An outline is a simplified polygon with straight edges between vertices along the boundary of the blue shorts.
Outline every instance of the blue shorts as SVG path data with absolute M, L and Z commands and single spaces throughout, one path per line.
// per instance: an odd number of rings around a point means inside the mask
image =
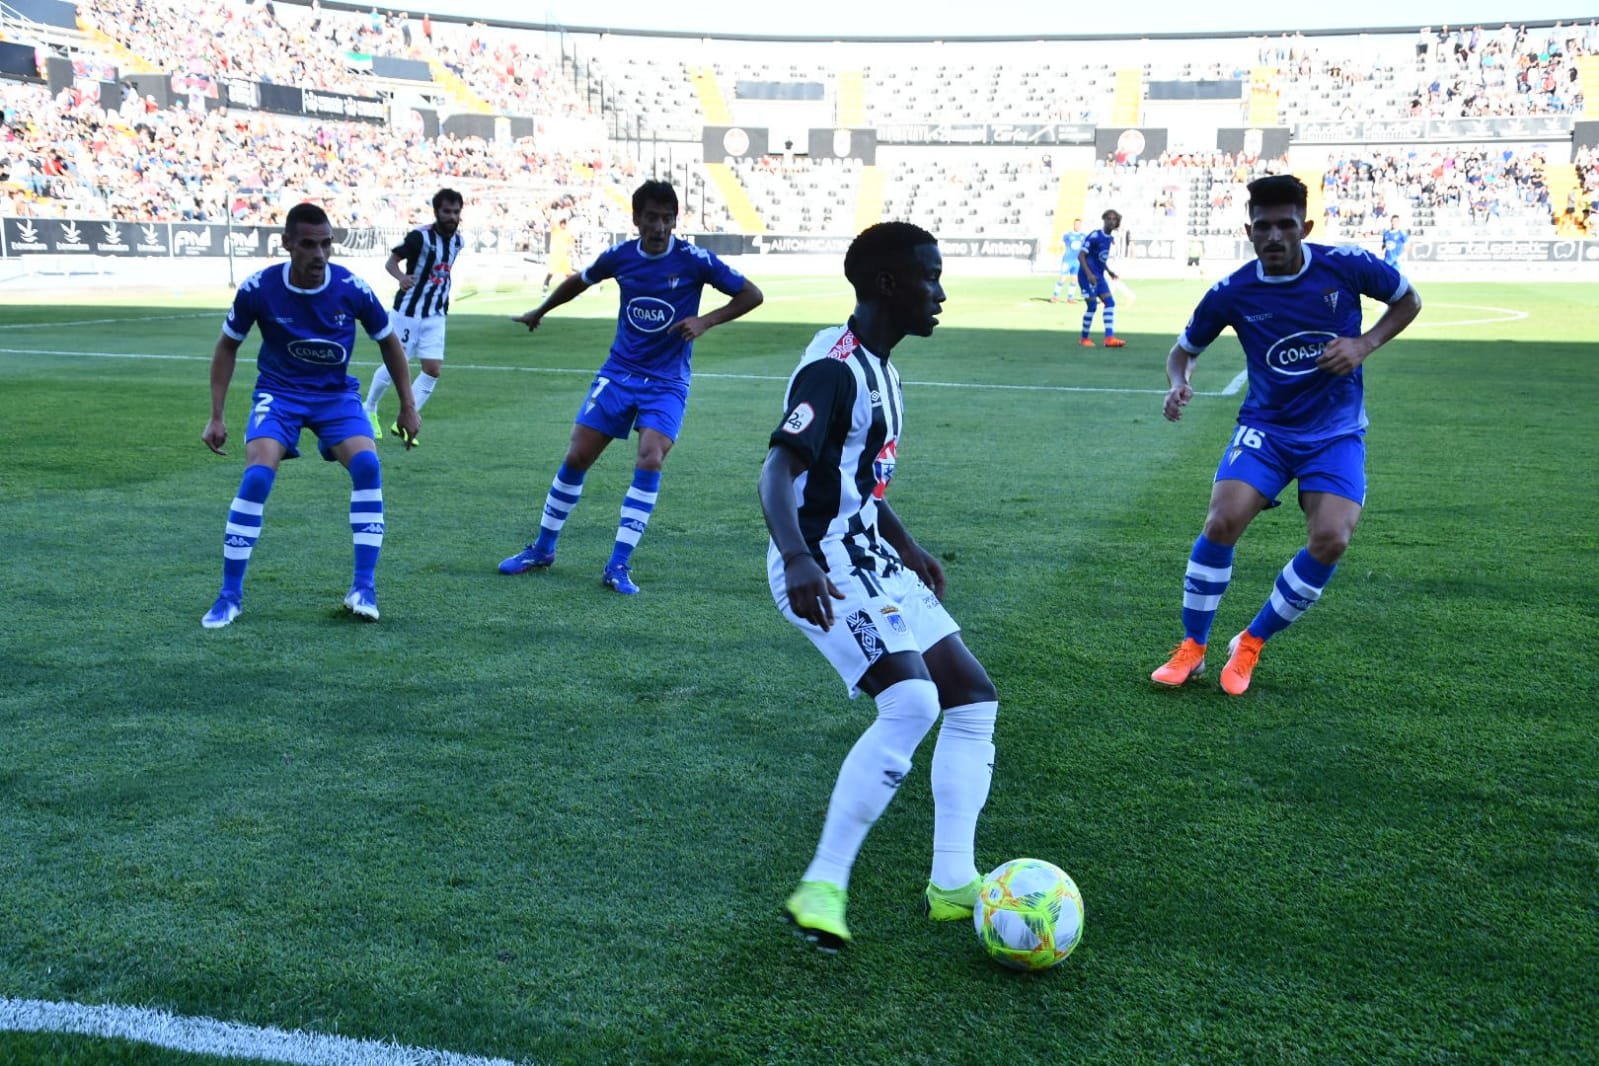
M 1090 286 L 1085 275 L 1079 270 L 1078 277 L 1078 284 L 1084 300 L 1099 300 L 1105 302 L 1113 302 L 1113 299 L 1107 276 L 1102 272 L 1099 277 L 1097 287 Z
M 276 440 L 284 446 L 286 458 L 299 457 L 298 443 L 301 431 L 308 428 L 317 435 L 320 452 L 325 460 L 333 460 L 331 449 L 351 437 L 371 437 L 371 423 L 365 412 L 357 385 L 353 385 L 343 392 L 268 390 L 257 389 L 252 395 L 252 409 L 246 425 L 246 442 L 264 437 Z
M 1274 439 L 1271 431 L 1239 425 L 1224 450 L 1214 480 L 1239 480 L 1251 485 L 1276 506 L 1281 502 L 1276 498 L 1290 482 L 1297 480 L 1299 492 L 1326 492 L 1352 500 L 1363 507 L 1366 493 L 1364 437 L 1357 434 L 1310 442 L 1291 442 Z
M 596 375 L 590 391 L 583 400 L 575 421 L 617 439 L 627 439 L 633 429 L 653 429 L 675 442 L 678 438 L 685 415 L 689 389 L 688 382 L 655 378 L 634 374 L 609 375 L 603 373 Z

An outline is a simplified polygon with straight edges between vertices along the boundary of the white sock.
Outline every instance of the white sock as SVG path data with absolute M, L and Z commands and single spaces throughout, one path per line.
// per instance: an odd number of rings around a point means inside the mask
M 416 407 L 419 412 L 424 407 L 432 393 L 439 378 L 422 371 L 413 381 L 412 386 Z
M 392 378 L 385 364 L 380 364 L 377 369 L 370 384 L 364 406 L 368 412 L 376 412 L 381 398 L 392 385 Z
M 938 717 L 939 704 L 936 686 L 929 680 L 912 679 L 890 686 L 876 697 L 877 717 L 845 757 L 833 790 L 818 848 L 802 879 L 828 881 L 847 889 L 851 867 L 869 830 L 888 805 L 911 766 L 911 755 Z
M 975 862 L 975 828 L 989 793 L 996 750 L 992 742 L 998 705 L 994 700 L 946 709 L 937 739 L 931 769 L 931 786 L 934 802 L 934 832 L 931 880 L 941 888 L 956 888 L 968 884 L 979 875 Z

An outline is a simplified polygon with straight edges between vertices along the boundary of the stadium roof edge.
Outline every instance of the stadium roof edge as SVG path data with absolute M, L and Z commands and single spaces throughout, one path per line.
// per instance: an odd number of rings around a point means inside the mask
M 560 33 L 694 40 L 699 39 L 775 43 L 806 43 L 915 44 L 958 43 L 984 44 L 1065 41 L 1207 40 L 1300 34 L 1306 37 L 1336 37 L 1366 34 L 1412 34 L 1423 28 L 1420 24 L 1307 29 L 1288 27 L 1230 31 L 1075 34 L 930 35 L 784 35 L 674 30 L 655 30 L 608 26 L 583 26 L 479 17 L 465 14 L 432 12 L 424 6 L 406 6 L 329 0 L 320 5 L 323 9 L 363 13 L 376 9 L 387 14 L 403 13 L 416 20 L 426 13 L 433 21 Z M 1530 28 L 1549 28 L 1559 23 L 1568 24 L 1594 17 L 1589 14 L 1561 19 L 1526 20 L 1506 17 L 1504 23 Z M 304 7 L 310 6 L 310 0 L 276 0 Z

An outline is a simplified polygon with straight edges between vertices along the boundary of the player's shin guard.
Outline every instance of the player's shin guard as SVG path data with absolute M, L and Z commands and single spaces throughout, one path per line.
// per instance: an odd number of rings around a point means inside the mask
M 988 797 L 996 751 L 992 741 L 997 714 L 998 701 L 986 701 L 946 709 L 935 746 L 931 770 L 931 785 L 934 802 L 934 829 L 931 880 L 940 887 L 950 888 L 966 885 L 978 876 L 975 860 L 975 826 Z
M 582 493 L 586 471 L 572 471 L 564 462 L 555 476 L 546 499 L 538 533 L 533 546 L 540 552 L 553 552 L 562 528 L 579 501 Z
M 888 805 L 911 766 L 911 755 L 939 715 L 937 687 L 929 680 L 912 679 L 892 685 L 876 696 L 877 718 L 854 745 L 842 764 L 831 796 L 819 845 L 803 880 L 822 880 L 847 888 L 850 870 L 868 831 Z
M 420 412 L 432 394 L 439 378 L 425 372 L 420 372 L 412 384 L 413 393 L 417 410 Z
M 662 471 L 635 468 L 632 484 L 626 494 L 621 508 L 620 519 L 612 554 L 608 566 L 627 565 L 632 552 L 644 533 L 658 498 Z
M 224 536 L 222 594 L 238 600 L 242 595 L 242 585 L 249 560 L 262 529 L 264 505 L 275 480 L 275 470 L 264 465 L 250 465 L 243 472 L 239 489 L 229 509 Z
M 385 529 L 381 481 L 381 464 L 376 452 L 364 451 L 353 456 L 348 465 L 352 486 L 349 518 L 354 544 L 354 566 L 353 585 L 360 588 L 373 589 L 375 569 L 381 550 Z
M 1336 564 L 1322 563 L 1312 557 L 1307 549 L 1301 549 L 1279 574 L 1270 597 L 1249 626 L 1249 631 L 1263 639 L 1267 639 L 1289 626 L 1317 601 L 1336 570 Z
M 1107 295 L 1103 302 L 1102 324 L 1106 338 L 1114 336 L 1115 326 L 1115 301 L 1113 297 Z
M 1091 332 L 1095 315 L 1098 305 L 1097 301 L 1091 297 L 1086 297 L 1081 329 L 1081 336 L 1086 339 Z
M 370 412 L 376 411 L 382 397 L 392 385 L 392 378 L 385 364 L 380 363 L 369 386 L 364 406 Z
M 1234 553 L 1234 546 L 1215 544 L 1201 534 L 1194 544 L 1185 574 L 1182 617 L 1186 636 L 1201 645 L 1208 644 L 1208 636 L 1219 604 L 1231 578 Z

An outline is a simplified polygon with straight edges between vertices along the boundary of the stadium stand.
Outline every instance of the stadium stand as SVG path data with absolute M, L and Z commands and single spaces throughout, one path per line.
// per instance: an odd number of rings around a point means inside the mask
M 0 77 L 0 212 L 15 218 L 71 217 L 275 225 L 292 201 L 319 199 L 346 225 L 396 231 L 411 223 L 431 190 L 444 181 L 469 192 L 469 226 L 496 230 L 499 247 L 536 253 L 557 218 L 598 239 L 629 230 L 627 191 L 645 173 L 672 178 L 683 196 L 685 233 L 838 238 L 882 217 L 908 217 L 962 239 L 1032 242 L 1039 263 L 1051 263 L 1065 222 L 1114 206 L 1125 214 L 1126 241 L 1157 242 L 1168 258 L 1190 239 L 1236 240 L 1246 182 L 1263 173 L 1292 170 L 1313 186 L 1313 208 L 1328 237 L 1369 242 L 1398 214 L 1414 237 L 1534 239 L 1583 236 L 1599 195 L 1589 90 L 1599 82 L 1599 25 L 1588 23 L 1195 39 L 895 42 L 725 40 L 416 19 L 397 9 L 329 10 L 315 1 L 83 0 L 75 28 L 39 26 L 0 7 L 0 35 L 36 46 L 39 70 Z M 361 119 L 260 105 L 269 88 L 318 92 L 373 105 Z

